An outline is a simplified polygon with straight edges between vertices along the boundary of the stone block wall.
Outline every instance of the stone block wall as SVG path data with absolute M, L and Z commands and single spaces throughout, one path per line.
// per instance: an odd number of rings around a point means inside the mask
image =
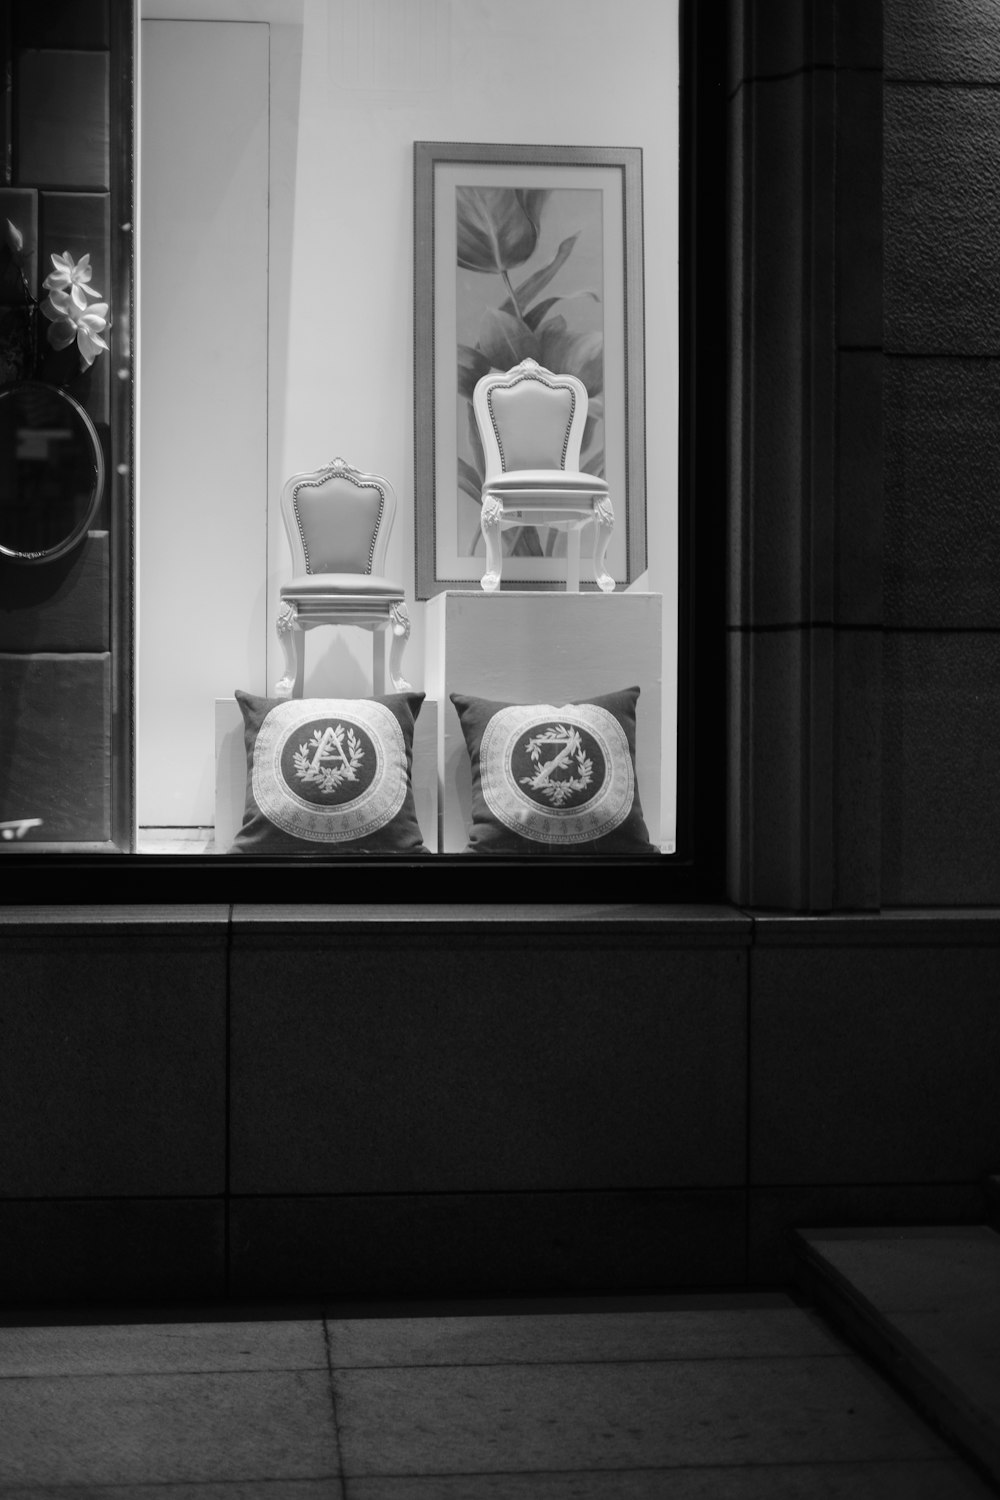
M 885 290 L 885 486 L 884 495 L 885 689 L 883 728 L 884 904 L 976 904 L 997 901 L 1000 882 L 1000 507 L 997 502 L 1000 467 L 1000 126 L 1000 14 L 990 0 L 885 0 L 884 160 Z
M 732 236 L 730 702 L 730 894 L 753 905 L 803 911 L 990 904 L 1000 899 L 1000 631 L 1000 450 L 996 421 L 1000 343 L 1000 14 L 990 0 L 885 0 L 884 5 L 856 0 L 739 0 L 734 6 L 730 94 Z
M 1000 1160 L 994 1061 L 1000 1041 L 1000 918 L 993 916 L 766 918 L 723 908 L 501 908 L 471 924 L 460 912 L 432 908 L 204 907 L 0 909 L 0 1304 L 330 1301 L 473 1296 L 571 1295 L 781 1285 L 792 1279 L 790 1228 L 814 1224 L 978 1222 L 984 1214 L 984 1180 Z
M 743 0 L 733 5 L 728 100 L 730 143 L 730 576 L 728 613 L 730 704 L 729 893 L 752 905 L 797 910 L 875 909 L 880 903 L 881 569 L 882 411 L 881 35 L 878 9 L 827 0 Z

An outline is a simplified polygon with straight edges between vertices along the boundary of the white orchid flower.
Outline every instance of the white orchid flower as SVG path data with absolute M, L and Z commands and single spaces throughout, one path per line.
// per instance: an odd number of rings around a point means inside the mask
M 55 269 L 43 280 L 43 287 L 50 291 L 66 292 L 79 310 L 87 306 L 86 297 L 100 298 L 100 293 L 89 285 L 92 278 L 92 271 L 89 252 L 80 257 L 77 263 L 68 251 L 62 254 L 54 253 L 50 256 Z
M 54 288 L 41 307 L 42 312 L 52 323 L 47 335 L 49 344 L 57 351 L 68 347 L 75 339 L 85 367 L 89 367 L 101 350 L 110 348 L 101 335 L 108 326 L 108 303 L 101 301 L 81 305 L 70 292 Z

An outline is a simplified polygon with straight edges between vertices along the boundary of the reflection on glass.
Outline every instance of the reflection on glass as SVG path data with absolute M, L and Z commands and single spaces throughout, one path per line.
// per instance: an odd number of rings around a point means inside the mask
M 0 392 L 0 553 L 23 562 L 41 562 L 64 554 L 82 538 L 96 513 L 103 487 L 103 458 L 98 434 L 85 410 L 66 391 L 36 382 L 27 382 Z

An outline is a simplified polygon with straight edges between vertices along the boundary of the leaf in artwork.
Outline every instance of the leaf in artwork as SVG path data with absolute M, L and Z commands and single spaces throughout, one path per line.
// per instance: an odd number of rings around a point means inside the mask
M 555 373 L 565 373 L 560 365 L 547 363 L 552 358 L 561 358 L 563 348 L 569 336 L 566 319 L 559 313 L 549 318 L 538 331 L 539 348 L 546 356 L 546 366 Z
M 573 374 L 582 380 L 591 398 L 603 392 L 604 373 L 603 358 L 603 334 L 599 331 L 576 334 L 569 333 L 562 318 L 552 318 L 540 331 L 541 363 L 553 372 Z
M 456 187 L 457 262 L 460 267 L 476 272 L 503 273 L 526 262 L 536 249 L 539 230 L 539 216 L 548 190 L 538 191 L 482 187 Z
M 539 359 L 539 341 L 524 323 L 512 315 L 501 310 L 491 309 L 484 314 L 480 327 L 478 347 L 483 356 L 489 361 L 490 367 L 506 370 L 528 357 Z
M 525 315 L 525 321 L 533 331 L 539 332 L 542 321 L 551 308 L 558 303 L 584 298 L 599 301 L 597 294 L 589 291 L 572 291 L 548 298 L 532 307 Z
M 486 471 L 485 455 L 472 401 L 467 403 L 467 423 L 470 447 L 472 452 L 474 466 L 478 471 L 481 483 Z
M 466 460 L 458 458 L 458 479 L 460 489 L 477 503 L 481 503 L 482 478 Z
M 516 193 L 521 201 L 525 211 L 536 225 L 540 224 L 542 210 L 546 201 L 551 194 L 552 189 L 516 189 Z
M 472 398 L 476 384 L 481 377 L 489 372 L 491 365 L 481 350 L 462 344 L 458 344 L 458 371 L 457 382 L 458 394 L 468 399 Z
M 523 315 L 537 296 L 547 287 L 569 256 L 579 236 L 579 231 L 562 241 L 553 258 L 545 267 L 540 268 L 514 289 L 518 305 Z M 506 311 L 514 311 L 509 301 L 503 306 Z

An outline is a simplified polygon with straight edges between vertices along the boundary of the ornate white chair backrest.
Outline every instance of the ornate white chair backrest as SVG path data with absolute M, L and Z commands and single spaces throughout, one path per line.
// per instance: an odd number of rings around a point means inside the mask
M 587 390 L 579 379 L 569 374 L 554 374 L 529 358 L 506 372 L 494 372 L 479 379 L 472 400 L 486 460 L 486 478 L 517 470 L 577 470 L 588 404 Z
M 396 498 L 392 486 L 380 475 L 362 472 L 338 458 L 320 470 L 293 475 L 284 486 L 281 497 L 282 514 L 292 558 L 293 575 L 328 573 L 383 574 L 385 554 L 395 516 Z

